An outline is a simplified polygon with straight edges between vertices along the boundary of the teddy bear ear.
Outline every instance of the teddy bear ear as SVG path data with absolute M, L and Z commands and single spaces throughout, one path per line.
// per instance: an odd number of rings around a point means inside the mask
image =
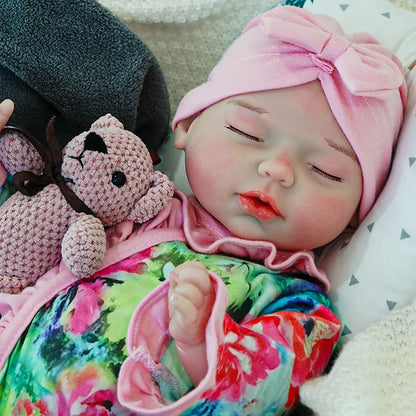
M 108 128 L 113 127 L 121 129 L 125 129 L 122 123 L 115 117 L 110 114 L 106 114 L 95 121 L 91 126 L 91 130 L 95 130 Z

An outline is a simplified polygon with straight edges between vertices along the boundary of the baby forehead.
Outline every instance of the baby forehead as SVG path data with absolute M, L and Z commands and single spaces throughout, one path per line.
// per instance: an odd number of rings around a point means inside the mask
M 331 111 L 325 94 L 319 81 L 315 80 L 310 82 L 289 87 L 266 90 L 255 91 L 231 96 L 221 101 L 229 104 L 240 105 L 261 114 L 266 114 L 277 109 L 283 109 L 291 105 L 295 106 L 301 110 L 306 110 L 310 112 L 316 108 L 320 108 Z
M 283 126 L 287 123 L 294 132 L 307 128 L 306 134 L 311 129 L 325 134 L 335 133 L 341 137 L 345 137 L 343 131 L 333 113 L 319 82 L 315 81 L 307 84 L 282 89 L 249 93 L 227 98 L 222 101 L 222 105 L 218 107 L 218 111 L 224 111 L 226 115 L 236 115 L 253 122 L 260 124 L 264 121 L 271 125 Z

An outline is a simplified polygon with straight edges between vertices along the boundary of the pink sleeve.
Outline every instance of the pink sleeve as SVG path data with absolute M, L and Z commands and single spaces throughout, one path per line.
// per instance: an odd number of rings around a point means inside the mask
M 148 295 L 138 306 L 131 320 L 127 337 L 127 348 L 129 356 L 123 364 L 119 374 L 118 387 L 119 402 L 143 415 L 163 415 L 170 416 L 179 415 L 197 401 L 203 393 L 214 386 L 215 382 L 218 348 L 223 339 L 223 323 L 228 296 L 227 290 L 223 281 L 215 275 L 210 273 L 216 292 L 216 299 L 206 329 L 207 348 L 208 368 L 207 373 L 196 388 L 171 404 L 166 404 L 162 397 L 156 384 L 151 375 L 160 365 L 161 359 L 171 339 L 168 329 L 169 323 L 167 294 L 169 287 L 169 281 L 164 282 Z
M 1 315 L 0 324 L 0 370 L 3 366 L 5 361 L 16 343 L 39 309 L 48 301 L 58 293 L 77 280 L 78 278 L 74 275 L 62 264 L 56 266 L 40 278 L 34 286 L 27 287 L 19 294 L 8 294 L 0 293 L 0 311 Z

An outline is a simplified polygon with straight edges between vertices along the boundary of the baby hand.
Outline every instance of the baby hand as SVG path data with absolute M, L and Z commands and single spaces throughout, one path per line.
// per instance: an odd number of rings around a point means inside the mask
M 183 348 L 194 347 L 205 343 L 205 328 L 211 312 L 214 301 L 214 289 L 207 270 L 203 264 L 199 262 L 191 262 L 180 265 L 171 272 L 170 278 L 169 301 L 168 300 L 170 321 L 169 330 L 177 345 Z

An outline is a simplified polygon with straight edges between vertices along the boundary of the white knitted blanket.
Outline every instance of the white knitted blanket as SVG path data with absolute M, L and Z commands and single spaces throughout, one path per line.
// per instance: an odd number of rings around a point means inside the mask
M 133 22 L 148 23 L 152 22 L 177 23 L 192 22 L 208 16 L 212 14 L 216 14 L 227 4 L 233 7 L 243 8 L 240 0 L 140 0 L 99 0 L 100 3 L 109 9 L 116 15 L 127 22 Z M 416 12 L 416 4 L 415 0 L 390 0 L 392 3 Z M 263 0 L 252 0 L 251 3 L 260 3 L 260 8 Z
M 416 297 L 412 304 L 400 310 L 393 311 L 378 322 L 359 334 L 344 346 L 329 375 L 321 377 L 306 383 L 301 389 L 301 398 L 303 403 L 315 411 L 317 415 L 324 416 L 340 415 L 345 416 L 416 416 Z
M 99 0 L 100 3 L 109 9 L 116 15 L 127 22 L 154 23 L 160 22 L 167 23 L 182 23 L 194 21 L 204 18 L 213 13 L 217 13 L 222 8 L 226 2 L 236 4 L 238 0 L 143 0 L 139 1 L 135 0 Z

